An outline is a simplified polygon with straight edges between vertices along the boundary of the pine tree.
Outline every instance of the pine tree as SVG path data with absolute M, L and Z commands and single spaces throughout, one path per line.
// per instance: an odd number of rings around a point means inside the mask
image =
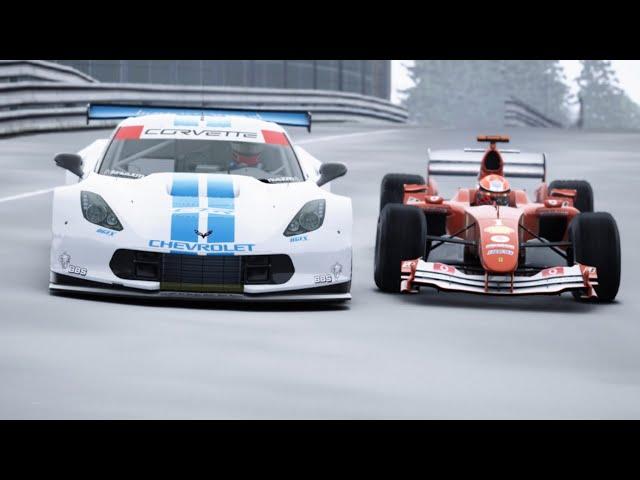
M 582 104 L 581 120 L 583 128 L 624 129 L 640 129 L 640 107 L 632 101 L 620 86 L 617 76 L 609 60 L 582 60 L 582 72 L 576 80 L 580 88 L 579 96 Z
M 515 97 L 551 118 L 565 124 L 568 117 L 568 103 L 569 89 L 565 82 L 562 68 L 557 60 L 498 60 L 476 61 L 442 60 L 419 60 L 408 70 L 415 86 L 406 90 L 407 96 L 405 103 L 414 121 L 435 125 L 463 127 L 467 126 L 500 127 L 504 125 L 504 102 L 510 97 Z

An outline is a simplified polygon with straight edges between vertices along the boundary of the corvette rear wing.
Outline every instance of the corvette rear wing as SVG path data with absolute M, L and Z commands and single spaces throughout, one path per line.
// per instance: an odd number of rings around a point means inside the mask
M 167 113 L 181 115 L 190 115 L 199 116 L 203 115 L 222 116 L 240 116 L 262 120 L 288 126 L 295 126 L 306 127 L 309 132 L 311 131 L 311 113 L 307 111 L 250 110 L 246 109 L 227 109 L 196 107 L 159 106 L 104 104 L 87 104 L 87 124 L 92 120 L 113 120 L 151 114 Z
M 481 161 L 486 150 L 478 148 L 469 148 L 462 150 L 428 150 L 428 175 L 459 176 L 465 176 L 478 175 L 480 171 Z M 535 178 L 545 182 L 546 174 L 546 157 L 544 153 L 522 153 L 518 150 L 508 149 L 499 149 L 504 162 L 504 175 L 509 177 Z

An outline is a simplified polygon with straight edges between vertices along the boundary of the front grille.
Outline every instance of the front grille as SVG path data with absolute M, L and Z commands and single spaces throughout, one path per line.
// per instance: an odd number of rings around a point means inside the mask
M 288 255 L 210 256 L 205 256 L 149 252 L 119 249 L 115 252 L 110 262 L 110 267 L 114 274 L 120 278 L 134 280 L 155 281 L 160 282 L 160 290 L 204 292 L 243 293 L 245 284 L 257 285 L 262 284 L 279 284 L 286 283 L 294 273 L 293 263 Z
M 160 290 L 208 292 L 243 293 L 242 263 L 240 256 L 208 256 L 165 254 L 162 257 L 162 264 L 160 284 Z

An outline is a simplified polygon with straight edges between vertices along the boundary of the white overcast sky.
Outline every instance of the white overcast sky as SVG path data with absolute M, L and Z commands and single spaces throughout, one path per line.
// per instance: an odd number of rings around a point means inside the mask
M 636 103 L 640 104 L 640 60 L 613 60 L 612 64 L 617 74 L 621 86 Z M 413 60 L 392 60 L 392 91 L 391 100 L 395 103 L 399 103 L 401 97 L 398 92 L 403 89 L 410 87 L 412 83 L 404 66 L 413 64 Z M 580 74 L 581 66 L 579 60 L 562 60 L 561 63 L 564 67 L 567 81 L 575 92 L 575 84 L 574 79 Z

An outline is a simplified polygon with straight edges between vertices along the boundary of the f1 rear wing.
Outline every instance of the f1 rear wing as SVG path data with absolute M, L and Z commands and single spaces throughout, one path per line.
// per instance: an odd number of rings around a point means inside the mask
M 87 124 L 92 120 L 113 120 L 152 114 L 166 113 L 183 115 L 239 116 L 253 118 L 286 126 L 295 126 L 306 127 L 309 132 L 311 131 L 311 113 L 307 111 L 252 110 L 246 109 L 223 109 L 199 107 L 155 106 L 109 104 L 87 104 Z
M 463 150 L 428 150 L 428 175 L 457 176 L 476 176 L 480 173 L 481 162 L 486 150 L 478 148 L 467 148 Z M 518 150 L 508 149 L 499 149 L 504 162 L 504 174 L 508 177 L 535 178 L 545 182 L 546 174 L 546 157 L 544 153 L 522 153 Z

